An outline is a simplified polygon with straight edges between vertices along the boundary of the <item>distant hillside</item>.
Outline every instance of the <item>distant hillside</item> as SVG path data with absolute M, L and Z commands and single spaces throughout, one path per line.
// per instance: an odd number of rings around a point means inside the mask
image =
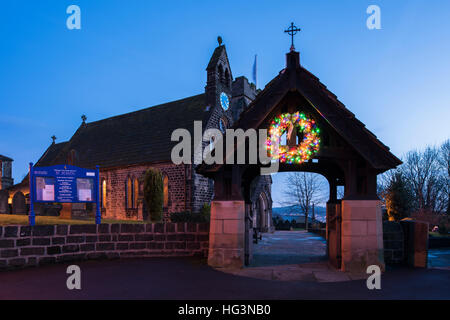
M 304 221 L 304 214 L 302 210 L 298 205 L 293 205 L 295 206 L 291 206 L 272 208 L 272 215 L 274 218 L 277 214 L 280 217 L 285 220 L 295 220 L 298 222 Z M 326 222 L 326 208 L 317 206 L 313 209 L 315 209 L 315 219 L 322 222 Z M 312 213 L 312 208 L 310 208 L 308 216 L 308 221 L 311 221 Z

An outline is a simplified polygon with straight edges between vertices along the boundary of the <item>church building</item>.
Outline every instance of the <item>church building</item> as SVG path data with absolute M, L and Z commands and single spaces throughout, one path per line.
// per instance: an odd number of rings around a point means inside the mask
M 230 128 L 258 93 L 257 88 L 244 77 L 233 77 L 225 46 L 219 37 L 219 45 L 214 51 L 206 69 L 207 77 L 204 93 L 129 113 L 93 122 L 86 122 L 86 117 L 82 116 L 83 122 L 69 141 L 51 144 L 34 166 L 41 167 L 63 164 L 67 164 L 85 168 L 93 168 L 100 165 L 100 178 L 102 218 L 137 220 L 147 219 L 148 215 L 143 196 L 143 176 L 150 167 L 159 169 L 163 173 L 164 195 L 163 213 L 166 221 L 170 219 L 170 214 L 177 212 L 199 212 L 204 204 L 209 205 L 214 195 L 214 181 L 196 173 L 195 164 L 172 164 L 171 157 L 172 148 L 179 142 L 171 142 L 172 131 L 182 128 L 187 129 L 194 137 L 194 121 L 201 121 L 203 131 L 214 127 L 225 133 L 226 128 Z M 252 189 L 252 202 L 253 224 L 262 231 L 272 230 L 272 215 L 271 180 L 270 176 L 261 176 L 254 183 Z M 93 208 L 85 204 L 72 204 L 72 213 L 73 217 L 94 213 Z M 16 192 L 28 193 L 28 178 L 10 189 L 10 198 Z M 44 214 L 52 205 L 41 205 L 36 208 L 36 214 Z M 209 142 L 204 142 L 204 147 L 208 146 Z

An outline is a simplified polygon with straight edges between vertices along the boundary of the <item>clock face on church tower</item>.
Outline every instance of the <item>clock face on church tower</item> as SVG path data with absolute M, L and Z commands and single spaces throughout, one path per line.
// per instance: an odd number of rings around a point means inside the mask
M 226 111 L 228 110 L 229 106 L 229 100 L 228 95 L 223 92 L 220 95 L 220 101 L 222 108 Z

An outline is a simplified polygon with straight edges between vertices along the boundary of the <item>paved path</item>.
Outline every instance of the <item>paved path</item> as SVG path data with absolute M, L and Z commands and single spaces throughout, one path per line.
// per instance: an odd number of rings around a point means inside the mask
M 326 243 L 325 239 L 312 233 L 304 231 L 277 231 L 272 234 L 263 234 L 263 239 L 254 245 L 254 254 L 252 262 L 247 268 L 237 270 L 217 269 L 224 272 L 238 276 L 267 280 L 290 281 L 329 282 L 339 282 L 355 280 L 366 279 L 367 275 L 365 273 L 359 274 L 341 272 L 330 265 L 326 255 Z M 434 268 L 446 269 L 450 270 L 450 249 L 434 249 L 429 251 L 429 267 Z
M 430 249 L 428 253 L 428 263 L 429 267 L 438 268 L 446 268 L 450 270 L 450 248 L 441 248 L 439 249 Z
M 253 259 L 251 263 L 247 268 L 236 270 L 218 269 L 224 272 L 238 276 L 267 280 L 290 281 L 334 282 L 348 281 L 358 279 L 367 279 L 367 274 L 351 274 L 342 272 L 329 265 L 326 250 L 326 240 L 315 234 L 304 231 L 277 231 L 272 234 L 263 234 L 262 241 L 258 241 L 258 244 L 254 244 L 253 251 Z
M 253 258 L 250 267 L 262 267 L 269 266 L 288 265 L 313 262 L 327 261 L 326 252 L 326 240 L 318 235 L 304 231 L 277 231 L 271 234 L 267 233 L 263 234 L 262 241 L 258 241 L 258 244 L 254 244 L 253 251 Z
M 90 261 L 79 263 L 82 271 L 82 291 L 69 291 L 66 287 L 66 265 L 55 265 L 10 272 L 0 272 L 0 299 L 176 299 L 180 300 L 205 299 L 450 299 L 450 271 L 433 269 L 414 270 L 405 268 L 388 270 L 382 277 L 381 285 L 383 290 L 367 290 L 366 280 L 360 280 L 330 283 L 302 282 L 296 281 L 287 282 L 262 280 L 236 276 L 217 271 L 205 265 L 204 261 L 176 258 L 155 258 L 147 259 L 104 261 Z

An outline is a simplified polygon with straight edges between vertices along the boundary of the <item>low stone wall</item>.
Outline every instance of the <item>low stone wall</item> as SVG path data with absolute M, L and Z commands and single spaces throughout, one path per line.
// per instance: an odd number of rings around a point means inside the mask
M 325 240 L 326 238 L 326 228 L 314 228 L 312 229 L 308 229 L 308 232 L 310 232 L 318 235 L 324 238 Z
M 404 237 L 403 230 L 399 222 L 389 221 L 383 221 L 383 232 L 384 254 L 384 259 L 386 264 L 402 264 L 405 258 L 404 247 Z
M 91 225 L 69 225 L 27 226 L 12 226 L 0 227 L 0 270 L 42 265 L 54 263 L 101 259 L 113 259 L 135 257 L 146 257 L 191 256 L 208 257 L 209 224 L 203 223 L 158 223 L 156 224 L 113 224 Z

